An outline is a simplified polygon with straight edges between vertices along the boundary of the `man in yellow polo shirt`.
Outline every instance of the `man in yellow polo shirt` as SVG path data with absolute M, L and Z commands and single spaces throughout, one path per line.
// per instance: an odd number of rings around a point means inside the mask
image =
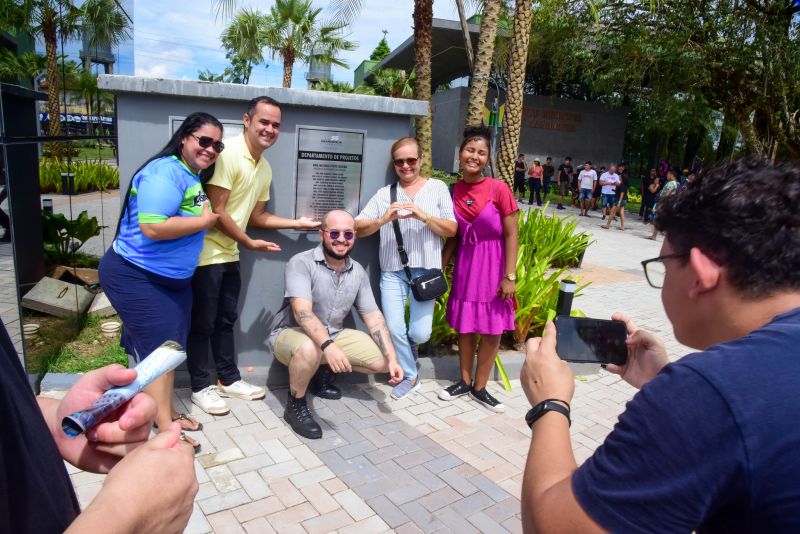
M 269 198 L 272 170 L 262 153 L 276 142 L 280 132 L 281 112 L 279 103 L 270 97 L 262 96 L 250 101 L 248 110 L 243 116 L 244 130 L 241 135 L 226 141 L 226 151 L 217 160 L 212 178 L 203 186 L 216 214 L 220 215 L 217 226 L 206 233 L 199 263 L 193 278 L 193 303 L 191 327 L 187 342 L 187 362 L 192 388 L 192 402 L 209 414 L 224 415 L 230 411 L 222 396 L 253 400 L 264 398 L 266 389 L 242 381 L 236 361 L 233 327 L 238 318 L 238 301 L 241 285 L 239 258 L 239 245 L 251 250 L 280 253 L 280 247 L 274 243 L 249 237 L 245 231 L 247 226 L 270 229 L 304 229 L 318 227 L 320 223 L 306 217 L 287 219 L 265 211 L 264 207 Z M 209 351 L 213 357 L 215 369 L 214 376 L 208 371 Z

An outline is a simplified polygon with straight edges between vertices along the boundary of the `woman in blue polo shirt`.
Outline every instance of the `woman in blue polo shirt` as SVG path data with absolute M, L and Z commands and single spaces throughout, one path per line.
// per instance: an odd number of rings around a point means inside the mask
M 212 165 L 224 147 L 222 140 L 223 126 L 214 116 L 197 112 L 188 116 L 163 149 L 140 167 L 134 174 L 123 202 L 116 238 L 102 260 L 99 268 L 100 282 L 111 303 L 123 322 L 120 344 L 137 364 L 165 341 L 173 340 L 185 347 L 192 302 L 191 282 L 202 246 L 205 232 L 216 224 L 218 216 L 212 212 L 200 181 L 200 172 Z M 179 420 L 184 430 L 199 430 L 202 425 L 185 414 L 178 413 L 172 405 L 173 373 L 168 373 L 144 389 L 158 404 L 156 424 L 165 430 L 172 420 Z M 182 434 L 183 439 L 199 451 L 199 443 Z

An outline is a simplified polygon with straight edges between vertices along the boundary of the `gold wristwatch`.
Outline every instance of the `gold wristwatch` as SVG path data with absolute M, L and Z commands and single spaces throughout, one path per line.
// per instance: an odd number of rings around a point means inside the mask
M 515 273 L 505 274 L 504 278 L 510 281 L 514 282 L 518 279 L 517 278 Z

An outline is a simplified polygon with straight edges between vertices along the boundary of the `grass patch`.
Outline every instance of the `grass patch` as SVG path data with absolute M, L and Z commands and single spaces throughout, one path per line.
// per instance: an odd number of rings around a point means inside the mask
M 89 160 L 108 159 L 115 159 L 116 155 L 112 147 L 104 145 L 99 149 L 96 147 L 81 147 L 76 149 L 78 153 L 75 159 Z
M 77 373 L 86 372 L 115 362 L 127 367 L 128 359 L 124 351 L 119 345 L 119 335 L 109 339 L 103 335 L 99 326 L 107 319 L 101 320 L 97 317 L 77 318 L 60 318 L 30 313 L 25 316 L 24 323 L 40 323 L 39 337 L 26 341 L 28 372 L 39 374 L 43 372 L 66 373 Z

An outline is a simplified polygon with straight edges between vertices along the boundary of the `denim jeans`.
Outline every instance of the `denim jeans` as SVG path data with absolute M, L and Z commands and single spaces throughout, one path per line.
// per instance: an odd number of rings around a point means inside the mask
M 381 297 L 383 311 L 396 353 L 398 362 L 404 373 L 404 378 L 413 379 L 417 378 L 417 369 L 415 360 L 411 350 L 411 343 L 416 344 L 424 343 L 430 338 L 435 300 L 420 302 L 413 298 L 405 272 L 401 270 L 392 272 L 382 272 L 380 281 Z M 424 274 L 427 270 L 420 268 L 412 268 L 411 272 L 414 277 Z M 407 299 L 410 304 L 410 318 L 408 326 L 405 320 L 406 303 Z
M 192 391 L 196 392 L 216 383 L 217 378 L 226 386 L 238 381 L 241 377 L 236 361 L 233 328 L 238 318 L 238 302 L 241 285 L 239 261 L 202 266 L 197 268 L 192 280 L 193 298 L 191 325 L 187 341 L 187 363 Z M 213 377 L 209 370 L 209 362 L 212 358 L 215 371 Z

